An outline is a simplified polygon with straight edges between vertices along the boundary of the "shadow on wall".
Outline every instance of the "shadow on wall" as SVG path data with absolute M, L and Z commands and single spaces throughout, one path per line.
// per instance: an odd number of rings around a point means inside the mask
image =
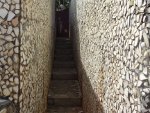
M 79 64 L 77 65 L 81 68 L 77 69 L 79 70 L 79 76 L 82 76 L 81 84 L 82 84 L 83 102 L 83 108 L 85 112 L 86 113 L 102 113 L 104 112 L 102 104 L 102 100 L 100 100 L 99 95 L 96 95 L 96 94 L 87 75 L 85 69 L 84 70 L 83 66 L 81 62 L 77 62 L 81 64 Z
M 101 82 L 102 83 L 98 83 L 102 86 L 98 88 L 101 88 L 96 91 L 102 91 L 98 93 L 95 93 L 95 92 L 87 75 L 83 65 L 81 61 L 80 52 L 80 47 L 79 49 L 80 45 L 79 47 L 78 45 L 80 43 L 76 44 L 74 43 L 74 51 L 75 49 L 74 53 L 76 61 L 77 64 L 76 64 L 78 72 L 79 79 L 82 89 L 83 100 L 82 101 L 83 109 L 85 113 L 103 113 L 104 109 L 103 111 L 102 100 L 100 100 L 100 94 L 102 96 L 103 88 L 102 84 L 103 86 L 103 83 Z M 103 73 L 102 68 L 100 72 L 101 76 L 103 75 Z M 75 45 L 76 45 L 78 46 L 79 51 L 78 49 L 77 51 Z M 99 94 L 99 95 L 97 95 L 95 94 Z M 73 41 L 75 42 L 75 40 Z M 100 77 L 102 78 L 104 77 Z M 100 80 L 102 81 L 104 80 Z
M 72 15 L 70 10 L 70 31 L 71 37 L 73 44 L 75 60 L 78 72 L 78 76 L 82 90 L 83 99 L 82 103 L 83 109 L 85 113 L 102 113 L 104 112 L 102 104 L 102 100 L 100 100 L 100 96 L 102 96 L 103 88 L 102 86 L 101 86 L 99 91 L 100 91 L 102 92 L 96 94 L 99 94 L 101 95 L 96 95 L 95 91 L 94 90 L 88 77 L 85 70 L 81 60 L 80 50 L 80 46 L 79 33 L 80 32 L 78 28 L 80 27 L 76 26 L 73 25 L 79 25 L 75 22 L 79 22 L 77 20 L 77 16 L 76 16 L 77 14 L 76 15 L 77 11 L 73 16 Z M 70 9 L 75 11 L 76 9 L 76 2 L 74 2 L 74 8 Z M 101 76 L 103 75 L 103 71 L 102 70 L 104 69 L 101 69 L 100 72 Z M 104 84 L 102 83 L 100 83 L 100 85 Z M 75 17 L 75 18 L 71 19 L 73 18 L 71 17 Z M 102 76 L 101 78 L 103 78 Z M 101 81 L 103 81 L 102 79 Z

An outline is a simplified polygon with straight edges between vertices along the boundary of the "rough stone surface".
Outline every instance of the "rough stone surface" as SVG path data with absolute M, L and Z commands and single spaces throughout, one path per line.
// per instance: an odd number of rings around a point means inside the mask
M 0 113 L 16 113 L 16 110 L 13 104 L 8 100 L 2 99 L 0 97 Z
M 150 83 L 149 52 L 149 45 L 150 37 L 149 33 L 150 23 L 149 8 L 150 4 L 149 0 L 72 0 L 71 3 L 70 16 L 70 20 L 71 36 L 73 39 L 75 50 L 74 52 L 77 54 L 76 58 L 78 63 L 79 75 L 80 80 L 82 80 L 83 96 L 83 102 L 84 112 L 89 113 L 149 113 L 150 111 Z
M 53 44 L 54 20 L 54 0 L 22 0 L 24 1 L 18 0 L 0 0 L 0 96 L 6 96 L 14 103 L 16 108 L 19 113 L 45 113 L 46 111 L 48 92 L 49 81 L 51 73 L 51 65 L 52 61 L 51 60 L 53 48 Z M 9 111 L 8 111 L 10 113 L 14 113 Z
M 0 79 L 0 96 L 5 96 L 15 103 L 16 107 L 19 108 L 18 103 L 18 98 L 14 98 L 14 97 L 18 97 L 19 91 L 19 79 L 20 81 L 19 74 L 19 53 L 20 52 L 16 53 L 14 51 L 15 48 L 20 46 L 20 43 L 17 45 L 14 43 L 19 40 L 20 37 L 18 32 L 18 35 L 14 34 L 14 29 L 20 29 L 20 25 L 19 24 L 16 24 L 17 22 L 12 22 L 14 21 L 13 18 L 20 18 L 20 9 L 17 10 L 19 10 L 18 14 L 15 14 L 14 12 L 16 8 L 15 6 L 14 9 L 11 9 L 10 6 L 15 5 L 18 3 L 13 0 L 0 0 L 0 38 Z M 18 20 L 18 23 L 21 21 Z M 15 91 L 12 89 L 15 88 Z M 15 27 L 14 28 L 14 23 L 15 25 Z M 14 80 L 15 77 L 15 82 Z M 17 31 L 19 32 L 19 30 Z
M 21 62 L 20 69 L 20 95 L 19 94 L 20 113 L 42 113 L 46 112 L 49 83 L 51 73 L 51 69 L 53 48 L 53 36 L 54 22 L 53 18 L 54 10 L 54 1 L 52 0 L 25 0 L 27 1 L 22 1 L 22 7 L 21 5 L 22 10 L 21 15 L 22 15 L 21 22 L 21 43 L 20 52 L 21 56 L 20 61 Z

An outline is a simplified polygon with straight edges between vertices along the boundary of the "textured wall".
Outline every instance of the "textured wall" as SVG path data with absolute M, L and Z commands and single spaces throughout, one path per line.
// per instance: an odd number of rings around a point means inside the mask
M 150 69 L 149 65 L 150 61 L 150 42 L 149 44 L 150 39 L 149 35 L 150 31 L 150 6 L 150 0 L 76 0 L 72 0 L 70 10 L 70 17 L 71 37 L 73 37 L 75 46 L 75 53 L 77 53 L 77 57 L 80 79 L 82 80 L 83 96 L 83 103 L 84 109 L 86 113 L 101 113 L 102 110 L 105 113 L 150 113 Z
M 17 112 L 14 106 L 15 105 L 9 105 L 5 106 L 4 108 L 4 105 L 1 109 L 0 107 L 0 113 L 16 113 Z
M 22 15 L 21 22 L 21 41 L 20 56 L 21 54 L 20 65 L 20 95 L 19 99 L 20 103 L 20 109 L 21 107 L 20 113 L 44 113 L 44 110 L 46 110 L 48 93 L 49 83 L 51 71 L 52 56 L 53 42 L 53 37 L 54 19 L 53 21 L 54 13 L 54 5 L 53 0 L 23 0 L 21 4 L 22 11 L 21 14 Z
M 47 105 L 47 99 L 49 83 L 51 72 L 51 68 L 53 52 L 53 47 L 54 25 L 54 1 L 52 0 L 0 0 L 0 96 L 8 96 L 9 99 L 16 103 L 17 110 L 21 113 L 44 113 L 46 109 Z
M 19 45 L 20 47 L 19 39 L 20 41 L 19 34 L 20 34 L 19 31 L 20 26 L 19 22 L 20 16 L 20 1 L 18 0 L 0 0 L 0 96 L 3 96 L 10 97 L 8 98 L 17 104 L 18 103 L 19 85 Z

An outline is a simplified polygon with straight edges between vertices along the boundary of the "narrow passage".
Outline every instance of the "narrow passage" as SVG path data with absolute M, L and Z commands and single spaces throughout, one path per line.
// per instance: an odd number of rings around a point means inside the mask
M 54 63 L 52 77 L 48 99 L 48 113 L 83 113 L 81 108 L 82 102 L 82 96 L 80 87 L 78 79 L 77 70 L 76 71 L 75 64 L 73 54 L 72 44 L 70 39 L 68 38 L 63 38 L 59 37 L 61 38 L 56 38 L 55 48 L 54 59 Z

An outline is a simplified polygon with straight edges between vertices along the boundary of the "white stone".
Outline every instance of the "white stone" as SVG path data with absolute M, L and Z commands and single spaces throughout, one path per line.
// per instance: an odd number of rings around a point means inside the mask
M 13 37 L 10 35 L 9 35 L 5 37 L 5 40 L 8 41 L 13 41 Z
M 145 92 L 140 93 L 143 95 L 141 96 L 146 96 Z
M 15 53 L 19 53 L 19 48 L 17 47 L 14 49 Z
M 5 45 L 3 44 L 7 41 L 3 40 L 0 40 L 0 46 Z
M 140 80 L 146 80 L 147 79 L 145 75 L 142 73 L 141 73 L 139 77 Z
M 5 88 L 8 88 L 6 87 L 6 83 L 5 81 L 5 85 L 2 86 L 3 90 Z
M 16 94 L 14 94 L 13 97 L 14 99 L 18 99 L 18 95 Z
M 11 41 L 10 43 L 6 43 L 4 46 L 6 50 L 7 49 L 8 50 L 13 48 L 14 46 L 14 45 Z
M 1 2 L 5 3 L 6 1 L 5 0 L 1 0 Z
M 141 42 L 141 47 L 142 49 L 145 48 L 145 43 L 143 42 Z
M 15 14 L 11 11 L 9 11 L 8 15 L 7 20 L 10 21 L 15 17 Z
M 143 2 L 143 0 L 136 0 L 136 3 L 138 7 L 141 7 Z
M 20 12 L 20 10 L 15 10 L 15 14 L 19 14 Z
M 13 77 L 12 77 L 8 80 L 11 82 L 13 82 Z
M 142 81 L 138 81 L 137 85 L 139 88 L 142 84 Z
M 143 72 L 146 76 L 148 73 L 147 67 L 146 66 L 143 70 Z
M 150 50 L 148 50 L 144 52 L 144 56 L 145 58 L 149 58 L 150 54 Z
M 9 57 L 8 60 L 8 64 L 10 67 L 13 63 L 12 59 Z
M 14 99 L 11 97 L 9 97 L 9 100 L 12 101 Z
M 20 3 L 20 0 L 11 0 L 16 3 Z
M 144 41 L 147 47 L 149 47 L 149 43 L 148 34 L 147 35 L 144 31 L 143 34 Z
M 143 69 L 142 65 L 140 63 L 139 68 L 139 70 L 142 71 Z
M 4 19 L 8 13 L 8 12 L 5 8 L 1 8 L 0 11 L 0 17 L 2 17 Z
M 8 90 L 7 88 L 3 90 L 4 97 L 5 96 L 9 96 L 10 94 L 9 88 Z
M 7 32 L 7 28 L 6 30 L 5 28 L 0 26 L 0 30 L 1 29 L 0 31 L 3 33 L 1 34 L 5 34 Z
M 20 62 L 19 61 L 18 55 L 16 53 L 13 58 L 13 61 L 16 63 Z
M 9 6 L 6 2 L 3 7 L 7 9 L 8 10 L 9 10 Z
M 7 63 L 3 57 L 1 59 L 0 57 L 0 62 L 4 65 Z
M 19 91 L 18 86 L 14 86 L 16 87 L 13 87 L 13 91 L 16 93 L 18 93 L 18 89 Z
M 15 10 L 15 5 L 11 5 L 11 11 Z
M 144 86 L 148 87 L 149 86 L 148 82 L 144 82 Z
M 15 27 L 14 30 L 16 36 L 18 37 L 19 35 L 19 28 L 17 27 Z
M 125 88 L 124 91 L 124 93 L 127 97 L 128 95 L 128 88 Z
M 16 76 L 14 80 L 15 84 L 19 85 L 17 84 L 19 84 L 19 80 Z
M 16 9 L 20 9 L 20 4 L 16 4 Z
M 19 41 L 20 40 L 16 39 L 15 44 L 17 46 L 19 46 Z
M 8 4 L 11 4 L 11 0 L 6 0 Z
M 11 34 L 13 29 L 12 26 L 9 26 L 7 32 L 7 34 Z
M 138 37 L 136 37 L 134 44 L 134 46 L 137 46 L 139 41 Z

